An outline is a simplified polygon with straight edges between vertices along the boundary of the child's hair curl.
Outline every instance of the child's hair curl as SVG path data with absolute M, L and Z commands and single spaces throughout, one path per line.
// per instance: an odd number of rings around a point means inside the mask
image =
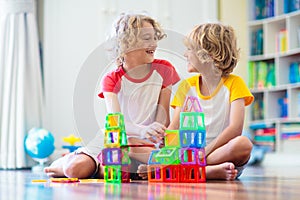
M 213 61 L 215 66 L 216 70 L 220 72 L 222 76 L 226 76 L 230 74 L 236 66 L 239 58 L 240 49 L 237 46 L 237 40 L 234 29 L 230 26 L 223 25 L 219 23 L 208 23 L 196 26 L 186 38 L 185 41 L 185 45 L 192 50 L 196 51 L 196 54 L 201 62 L 205 63 Z

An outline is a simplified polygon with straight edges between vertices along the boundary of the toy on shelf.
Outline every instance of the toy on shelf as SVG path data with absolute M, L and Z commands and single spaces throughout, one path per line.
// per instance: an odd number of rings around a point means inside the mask
M 206 136 L 206 131 L 204 121 L 204 112 L 203 114 L 198 98 L 192 96 L 188 96 L 185 101 L 182 111 L 180 114 L 180 126 L 179 130 L 166 130 L 165 141 L 165 147 L 159 150 L 153 150 L 148 161 L 148 181 L 151 182 L 191 182 L 189 183 L 206 182 L 206 177 L 205 168 L 206 164 L 205 151 L 204 149 L 206 144 L 205 140 Z
M 81 142 L 81 138 L 77 137 L 72 134 L 71 134 L 67 137 L 63 137 L 63 141 L 69 144 L 70 145 L 63 145 L 62 147 L 69 150 L 69 152 L 72 152 L 79 148 L 81 146 L 76 146 L 75 143 L 80 142 Z

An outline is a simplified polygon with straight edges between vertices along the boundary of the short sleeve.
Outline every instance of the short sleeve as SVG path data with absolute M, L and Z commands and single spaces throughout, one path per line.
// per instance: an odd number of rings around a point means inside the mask
M 244 98 L 245 102 L 245 106 L 247 106 L 251 104 L 254 100 L 254 97 L 247 86 L 246 85 L 244 81 L 241 77 L 235 76 L 235 77 L 232 84 L 231 89 L 232 92 L 231 93 L 230 100 L 231 102 L 235 100 L 240 98 Z
M 169 62 L 165 60 L 157 60 L 157 59 L 152 63 L 154 66 L 154 67 L 162 77 L 163 79 L 163 88 L 168 87 L 168 86 L 176 84 L 179 80 L 180 82 L 180 78 L 178 74 L 173 65 Z
M 170 106 L 174 108 L 177 107 L 182 107 L 186 98 L 186 96 L 190 88 L 190 86 L 187 80 L 182 80 L 179 85 L 177 90 L 170 105 Z
M 111 72 L 107 74 L 101 79 L 101 86 L 100 93 L 97 95 L 101 98 L 104 98 L 103 92 L 109 92 L 118 93 L 120 90 L 120 77 L 115 72 Z

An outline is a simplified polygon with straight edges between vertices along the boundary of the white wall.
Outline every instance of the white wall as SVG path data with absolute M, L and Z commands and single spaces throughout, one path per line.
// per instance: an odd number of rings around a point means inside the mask
M 113 21 L 118 14 L 124 11 L 140 11 L 145 10 L 155 17 L 170 34 L 169 40 L 162 41 L 163 48 L 157 53 L 157 57 L 163 57 L 168 59 L 172 62 L 183 77 L 187 76 L 184 58 L 179 54 L 183 53 L 183 45 L 180 37 L 187 33 L 194 25 L 205 22 L 217 20 L 217 0 L 190 0 L 188 4 L 180 0 L 154 0 L 150 1 L 130 0 L 123 1 L 118 0 L 40 0 L 41 4 L 39 13 L 40 17 L 40 31 L 43 45 L 43 49 L 45 80 L 46 109 L 44 122 L 44 126 L 54 134 L 56 141 L 56 147 L 61 149 L 62 141 L 62 137 L 73 133 L 80 136 L 87 142 L 95 135 L 94 120 L 101 126 L 104 124 L 105 109 L 104 102 L 96 97 L 93 102 L 94 116 L 86 116 L 92 114 L 88 111 L 91 106 L 83 107 L 78 111 L 87 122 L 82 127 L 86 127 L 82 132 L 82 128 L 78 132 L 77 127 L 79 125 L 74 122 L 73 98 L 76 82 L 79 82 L 85 67 L 90 63 L 86 59 L 99 59 L 99 71 L 95 72 L 102 75 L 104 70 L 110 70 L 101 62 L 102 56 L 102 51 L 98 49 L 103 43 Z M 98 87 L 95 81 L 89 80 L 92 91 L 96 91 Z M 83 93 L 90 90 L 88 86 L 82 89 Z M 176 40 L 178 44 L 174 44 L 172 37 Z M 89 120 L 89 117 L 94 119 Z M 98 69 L 94 67 L 93 70 Z

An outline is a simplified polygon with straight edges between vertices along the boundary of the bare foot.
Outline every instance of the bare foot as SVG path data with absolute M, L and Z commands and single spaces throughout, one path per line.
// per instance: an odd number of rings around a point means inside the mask
M 138 168 L 137 172 L 139 176 L 143 179 L 147 179 L 148 177 L 148 168 L 146 164 L 140 164 L 138 167 Z
M 63 170 L 63 164 L 64 160 L 63 162 L 64 157 L 60 158 L 54 161 L 49 167 L 45 167 L 44 170 L 44 172 L 48 175 L 46 176 L 53 177 L 65 177 Z
M 218 165 L 210 165 L 206 166 L 206 179 L 211 179 L 226 180 L 230 181 L 235 180 L 238 172 L 235 168 L 235 165 L 232 163 L 230 162 L 226 162 Z

